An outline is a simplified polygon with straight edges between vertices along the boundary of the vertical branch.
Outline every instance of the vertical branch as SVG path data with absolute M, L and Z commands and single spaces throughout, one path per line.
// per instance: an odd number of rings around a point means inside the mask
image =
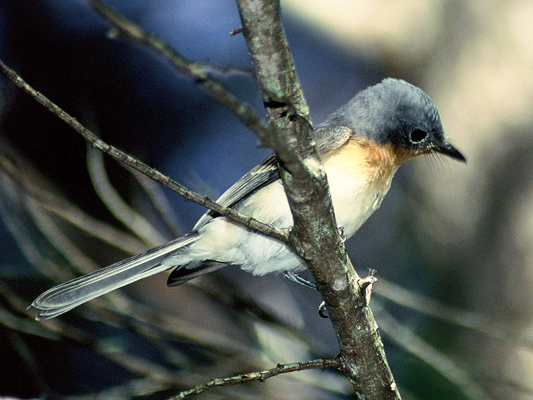
M 307 108 L 280 21 L 278 0 L 237 0 L 244 33 L 257 77 L 261 86 L 270 126 L 270 136 L 263 142 L 275 150 L 280 161 L 280 172 L 295 224 L 290 235 L 290 243 L 299 256 L 305 260 L 315 279 L 325 302 L 340 343 L 340 359 L 344 365 L 346 375 L 350 378 L 359 399 L 399 399 L 400 396 L 387 363 L 381 339 L 372 313 L 368 305 L 368 295 L 374 278 L 360 280 L 347 257 L 343 242 L 337 228 L 324 170 L 316 150 Z

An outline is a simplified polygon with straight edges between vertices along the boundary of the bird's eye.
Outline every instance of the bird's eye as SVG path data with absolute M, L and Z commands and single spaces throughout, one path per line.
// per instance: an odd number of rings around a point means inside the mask
M 418 143 L 422 141 L 428 136 L 427 132 L 424 131 L 420 129 L 415 129 L 412 133 L 411 131 L 410 138 L 412 143 Z

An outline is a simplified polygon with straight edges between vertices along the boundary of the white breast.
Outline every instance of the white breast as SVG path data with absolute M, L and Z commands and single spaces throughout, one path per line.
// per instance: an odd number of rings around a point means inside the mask
M 324 163 L 338 225 L 344 228 L 345 235 L 350 238 L 380 205 L 384 196 L 387 192 L 396 169 L 384 170 L 369 166 L 365 159 L 365 150 L 355 145 L 346 145 L 333 157 L 325 158 Z M 297 271 L 305 268 L 305 264 L 287 247 L 278 241 L 250 231 L 224 218 L 218 217 L 200 229 L 201 238 L 190 247 L 189 256 L 195 260 L 213 260 L 239 265 L 244 269 L 257 275 L 290 270 Z M 247 201 L 240 211 L 261 221 L 285 228 L 291 226 L 293 222 L 287 200 L 280 182 L 278 181 L 258 191 Z
M 365 150 L 358 147 L 347 145 L 342 153 L 326 160 L 325 167 L 338 226 L 343 226 L 346 237 L 350 238 L 381 204 L 383 199 L 390 187 L 392 179 L 397 168 L 380 169 L 365 162 L 365 157 L 360 153 Z

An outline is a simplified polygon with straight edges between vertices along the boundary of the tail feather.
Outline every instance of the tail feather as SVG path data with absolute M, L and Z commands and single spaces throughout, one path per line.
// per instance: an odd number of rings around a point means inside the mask
M 184 265 L 173 270 L 170 274 L 167 281 L 167 286 L 172 287 L 177 286 L 184 283 L 197 277 L 218 270 L 230 264 L 226 263 L 221 263 L 216 261 L 206 260 L 199 264 L 192 267 L 188 265 Z
M 141 254 L 121 261 L 102 269 L 77 278 L 57 286 L 45 292 L 35 299 L 31 306 L 39 311 L 36 320 L 44 320 L 56 317 L 88 301 L 134 282 L 174 267 L 167 265 L 161 265 L 162 261 L 172 253 L 196 241 L 198 237 L 195 234 L 179 238 Z M 190 261 L 185 258 L 184 263 Z

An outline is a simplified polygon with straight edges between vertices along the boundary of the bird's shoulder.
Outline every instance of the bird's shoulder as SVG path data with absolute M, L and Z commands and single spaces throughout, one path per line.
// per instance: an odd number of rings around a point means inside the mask
M 258 190 L 279 179 L 279 172 L 277 166 L 278 161 L 275 154 L 270 154 L 263 162 L 252 169 L 227 190 L 217 199 L 217 203 L 225 207 L 236 208 L 245 200 Z M 203 215 L 195 225 L 194 230 L 197 230 L 206 224 L 218 215 L 212 211 L 208 211 Z

